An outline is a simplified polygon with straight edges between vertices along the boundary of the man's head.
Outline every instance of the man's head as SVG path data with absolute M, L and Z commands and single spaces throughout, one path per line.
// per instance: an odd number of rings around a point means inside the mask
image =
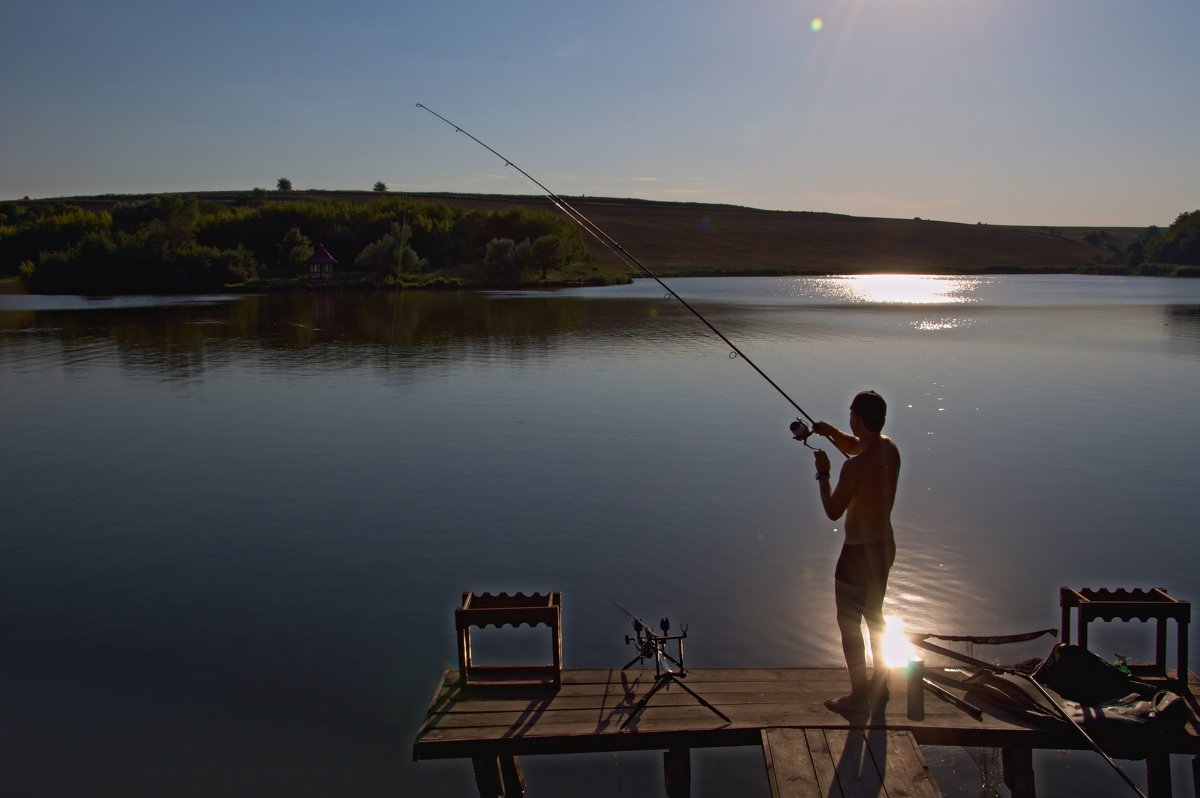
M 880 395 L 871 389 L 857 393 L 852 402 L 850 408 L 868 430 L 879 434 L 884 426 L 886 415 L 886 403 Z

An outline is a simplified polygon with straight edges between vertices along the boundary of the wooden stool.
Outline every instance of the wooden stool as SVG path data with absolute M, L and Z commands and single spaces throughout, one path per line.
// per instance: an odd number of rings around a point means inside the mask
M 464 592 L 462 596 L 462 607 L 455 609 L 455 622 L 458 638 L 459 669 L 463 686 L 548 685 L 561 686 L 562 654 L 561 624 L 562 612 L 560 592 L 536 593 L 528 595 L 519 592 L 514 595 Z M 549 626 L 552 634 L 551 649 L 552 663 L 539 665 L 489 666 L 475 664 L 472 657 L 471 628 L 478 627 L 511 625 L 515 628 L 521 624 Z
M 1077 644 L 1087 648 L 1087 624 L 1093 620 L 1153 620 L 1157 621 L 1156 656 L 1154 663 L 1141 663 L 1129 666 L 1135 675 L 1163 678 L 1174 685 L 1187 689 L 1188 675 L 1188 625 L 1190 621 L 1190 603 L 1174 599 L 1162 588 L 1147 590 L 1075 589 L 1060 587 L 1061 624 L 1061 642 L 1069 643 L 1071 635 L 1071 609 L 1076 608 L 1078 615 Z M 1167 667 L 1166 641 L 1167 622 L 1172 619 L 1177 622 L 1177 669 L 1173 678 Z

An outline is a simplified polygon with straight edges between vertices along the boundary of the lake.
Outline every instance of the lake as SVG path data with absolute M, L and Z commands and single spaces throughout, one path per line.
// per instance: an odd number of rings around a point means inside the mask
M 632 656 L 617 602 L 646 617 L 687 625 L 690 667 L 840 665 L 831 586 L 841 533 L 820 511 L 811 453 L 787 433 L 797 410 L 655 282 L 625 286 L 540 292 L 357 293 L 100 298 L 0 295 L 0 508 L 0 608 L 4 635 L 0 791 L 11 796 L 370 796 L 475 794 L 468 762 L 411 762 L 412 739 L 443 667 L 456 662 L 452 613 L 462 591 L 563 591 L 566 666 L 619 667 Z M 1080 276 L 868 277 L 852 278 L 693 278 L 668 281 L 810 415 L 844 427 L 854 392 L 873 387 L 890 403 L 886 428 L 904 458 L 894 522 L 899 546 L 885 610 L 916 630 L 993 635 L 1058 626 L 1058 587 L 1164 587 L 1176 597 L 1196 601 L 1200 465 L 1195 396 L 1200 385 L 1200 281 Z M 526 759 L 529 795 L 659 795 L 662 763 L 657 754 Z M 1044 794 L 1124 795 L 1129 789 L 1092 753 L 1040 752 L 1036 764 Z M 760 752 L 746 749 L 696 753 L 695 795 L 768 795 Z M 925 749 L 946 795 L 980 795 L 980 751 Z M 1152 658 L 1152 629 L 1121 623 L 1092 625 L 1092 650 Z M 520 659 L 521 635 L 489 638 L 481 655 Z M 975 654 L 1008 662 L 1049 651 L 1045 642 L 1014 652 L 976 649 Z M 1186 790 L 1188 762 L 1175 758 L 1175 783 Z M 1126 763 L 1129 774 L 1144 784 L 1141 763 Z

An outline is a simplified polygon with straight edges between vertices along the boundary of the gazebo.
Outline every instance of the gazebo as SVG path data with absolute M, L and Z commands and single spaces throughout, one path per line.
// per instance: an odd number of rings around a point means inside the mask
M 317 247 L 314 253 L 307 261 L 310 283 L 317 285 L 331 285 L 336 283 L 336 276 L 334 270 L 337 261 L 322 244 Z

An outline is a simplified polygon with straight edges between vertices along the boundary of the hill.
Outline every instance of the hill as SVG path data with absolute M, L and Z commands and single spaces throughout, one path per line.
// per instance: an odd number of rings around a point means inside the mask
M 567 201 L 649 268 L 662 275 L 806 273 L 819 274 L 880 272 L 945 273 L 1090 271 L 1111 254 L 1082 240 L 1086 229 L 1057 230 L 912 219 L 869 218 L 814 212 L 771 211 L 731 205 L 650 201 L 616 198 L 570 197 Z M 283 192 L 261 191 L 191 193 L 200 200 L 232 204 L 287 201 L 368 201 L 399 196 L 467 208 L 555 210 L 549 199 L 538 195 L 480 195 L 429 193 L 307 191 Z M 20 204 L 66 202 L 96 211 L 121 203 L 146 199 L 153 195 L 108 195 L 25 201 Z M 591 253 L 599 262 L 617 264 L 620 260 L 593 238 L 588 240 Z
M 650 269 L 662 274 L 864 273 L 868 272 L 953 273 L 1087 270 L 1109 255 L 1106 251 L 1066 234 L 1021 227 L 965 224 L 918 219 L 869 218 L 824 213 L 772 211 L 737 206 L 585 197 L 567 201 Z M 472 207 L 500 208 L 507 207 L 553 208 L 548 198 L 438 194 L 415 194 L 414 198 Z M 619 262 L 609 250 L 593 239 L 588 242 L 594 257 L 603 262 Z

